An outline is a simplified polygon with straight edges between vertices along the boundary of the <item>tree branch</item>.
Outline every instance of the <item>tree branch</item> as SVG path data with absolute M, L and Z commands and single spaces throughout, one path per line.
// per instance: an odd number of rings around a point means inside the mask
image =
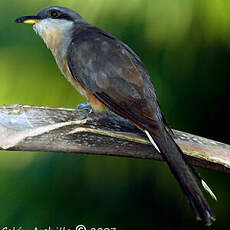
M 109 111 L 101 115 L 89 113 L 89 109 L 74 110 L 74 109 L 16 105 L 0 107 L 0 149 L 4 150 L 31 151 L 62 152 L 68 152 L 88 154 L 107 155 L 147 159 L 163 160 L 161 156 L 149 142 L 145 135 L 141 132 L 130 122 L 123 118 Z M 187 160 L 193 165 L 220 171 L 230 173 L 230 146 L 225 144 L 194 135 L 184 132 L 173 130 L 175 135 L 174 139 L 186 155 Z

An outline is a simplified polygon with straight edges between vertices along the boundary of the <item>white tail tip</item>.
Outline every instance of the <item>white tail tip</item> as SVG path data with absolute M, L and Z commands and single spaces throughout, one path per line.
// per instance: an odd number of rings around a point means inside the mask
M 215 195 L 209 187 L 205 182 L 204 180 L 201 180 L 201 183 L 204 189 L 210 194 L 213 199 L 217 201 L 217 199 Z
M 160 149 L 158 147 L 150 134 L 147 130 L 144 130 L 144 131 L 148 138 L 151 143 L 160 154 Z

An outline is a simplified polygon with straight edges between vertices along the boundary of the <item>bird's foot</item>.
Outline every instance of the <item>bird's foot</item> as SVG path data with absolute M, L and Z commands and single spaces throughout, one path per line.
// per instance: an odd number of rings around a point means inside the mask
M 82 103 L 77 106 L 77 110 L 85 109 L 89 107 L 91 107 L 90 102 L 88 101 L 83 103 Z
M 89 114 L 93 112 L 93 110 L 89 101 L 82 103 L 78 105 L 76 109 L 79 110 L 88 110 L 88 112 Z

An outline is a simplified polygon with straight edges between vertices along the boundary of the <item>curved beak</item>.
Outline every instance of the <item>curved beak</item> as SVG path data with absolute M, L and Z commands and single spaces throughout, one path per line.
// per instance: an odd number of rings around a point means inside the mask
M 41 18 L 38 16 L 23 16 L 18 18 L 14 21 L 17 23 L 22 23 L 31 24 L 35 24 L 41 21 Z

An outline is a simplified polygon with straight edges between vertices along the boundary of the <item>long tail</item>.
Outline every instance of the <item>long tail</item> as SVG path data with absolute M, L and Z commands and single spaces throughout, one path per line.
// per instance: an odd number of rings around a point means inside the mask
M 185 194 L 198 220 L 202 220 L 207 226 L 211 225 L 212 221 L 215 221 L 215 217 L 207 202 L 202 193 L 194 178 L 190 169 L 194 169 L 186 163 L 182 152 L 171 136 L 165 128 L 161 127 L 160 135 L 158 137 L 149 131 L 146 130 L 144 131 L 155 148 L 161 153 L 163 157 L 168 163 L 170 169 L 179 183 Z M 199 180 L 201 180 L 203 187 L 206 184 L 199 175 L 198 173 L 195 173 Z

